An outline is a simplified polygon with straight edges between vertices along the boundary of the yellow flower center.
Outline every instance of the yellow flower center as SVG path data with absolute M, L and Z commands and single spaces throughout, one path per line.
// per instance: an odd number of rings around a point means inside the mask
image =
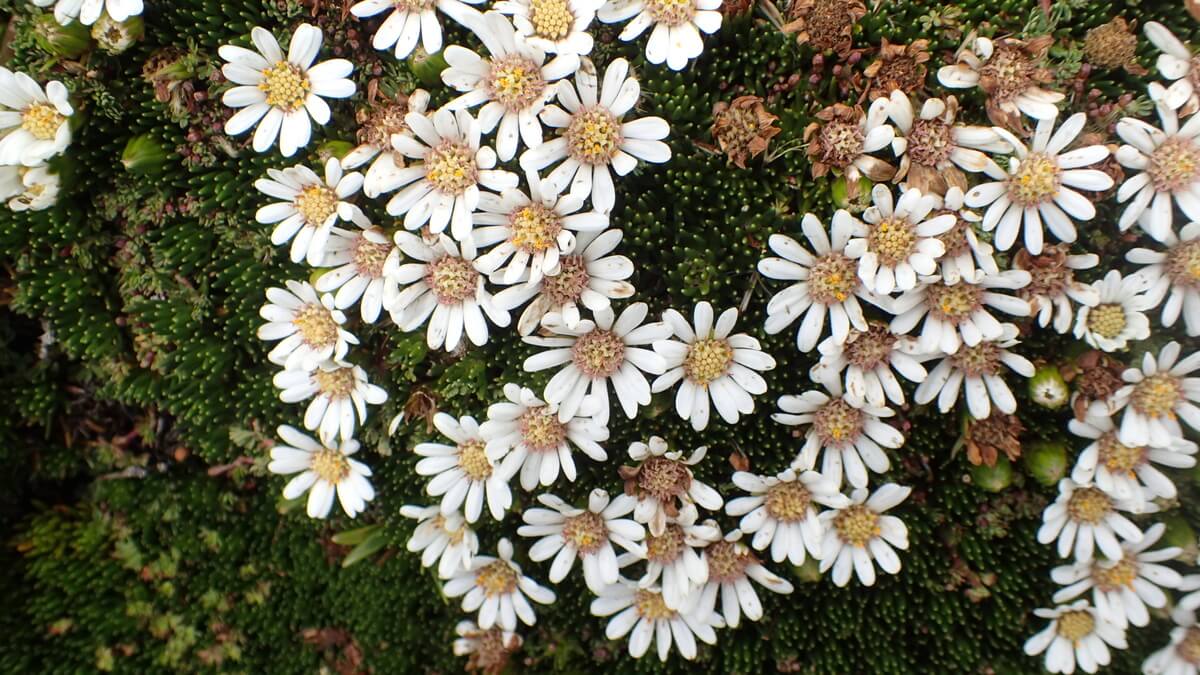
M 589 554 L 597 552 L 607 540 L 608 532 L 603 519 L 597 514 L 589 511 L 566 519 L 562 533 L 563 538 L 574 546 L 580 554 Z
M 1179 243 L 1166 252 L 1165 270 L 1168 277 L 1173 284 L 1187 288 L 1200 289 L 1200 239 L 1194 239 L 1189 241 Z
M 553 41 L 565 39 L 570 33 L 575 19 L 567 0 L 530 0 L 529 18 L 534 30 L 534 36 Z
M 1108 432 L 1098 439 L 1098 455 L 1099 463 L 1104 465 L 1110 472 L 1118 474 L 1132 475 L 1135 468 L 1143 462 L 1146 454 L 1146 449 L 1142 447 L 1132 447 L 1120 443 L 1115 432 Z
M 1093 563 L 1092 576 L 1098 588 L 1103 591 L 1111 591 L 1123 588 L 1132 588 L 1133 582 L 1138 576 L 1138 565 L 1135 558 L 1128 557 L 1110 564 Z
M 962 371 L 968 376 L 978 376 L 998 373 L 1000 364 L 1000 350 L 994 343 L 983 342 L 974 346 L 962 345 L 958 351 L 951 357 L 953 365 Z
M 625 345 L 620 337 L 610 331 L 597 328 L 577 338 L 572 348 L 572 361 L 589 378 L 606 378 L 616 373 L 624 361 Z
M 696 8 L 693 0 L 647 0 L 646 7 L 654 23 L 662 23 L 672 27 L 681 25 L 691 21 L 695 14 Z
M 1124 307 L 1117 303 L 1106 303 L 1090 309 L 1088 319 L 1088 325 L 1091 332 L 1108 339 L 1113 339 L 1119 336 L 1125 328 L 1127 324 Z
M 733 361 L 733 351 L 726 340 L 722 339 L 711 338 L 698 340 L 689 346 L 683 365 L 686 376 L 694 383 L 705 387 L 713 381 L 725 375 L 728 371 Z
M 312 374 L 317 383 L 318 389 L 321 394 L 329 396 L 334 399 L 343 399 L 349 397 L 356 384 L 353 368 L 342 367 L 329 370 L 319 369 Z
M 1144 379 L 1136 385 L 1133 391 L 1131 401 L 1133 408 L 1138 412 L 1150 418 L 1175 418 L 1174 408 L 1182 396 L 1182 385 L 1177 378 L 1167 373 L 1158 373 Z
M 647 459 L 640 468 L 637 475 L 638 488 L 661 502 L 665 502 L 686 492 L 691 482 L 691 474 L 687 467 L 678 461 L 659 456 L 654 456 Z
M 329 448 L 324 448 L 311 454 L 310 468 L 319 478 L 333 485 L 337 485 L 350 473 L 350 466 L 348 460 L 340 451 Z
M 540 66 L 528 58 L 514 54 L 492 59 L 484 84 L 492 99 L 498 101 L 506 108 L 514 111 L 524 109 L 542 97 L 546 90 L 547 85 L 541 74 Z
M 814 429 L 823 445 L 827 447 L 836 447 L 852 443 L 859 436 L 862 426 L 862 412 L 851 406 L 841 398 L 837 398 L 830 401 L 817 411 L 814 420 Z
M 856 366 L 865 371 L 869 371 L 881 366 L 889 365 L 892 351 L 898 338 L 891 331 L 886 324 L 871 323 L 866 331 L 855 331 L 850 334 L 844 347 L 845 357 L 851 365 Z
M 1192 139 L 1176 135 L 1168 138 L 1151 153 L 1147 171 L 1157 192 L 1175 192 L 1187 188 L 1200 178 L 1200 150 Z
M 1200 629 L 1194 626 L 1188 628 L 1184 637 L 1180 642 L 1176 649 L 1177 653 L 1181 659 L 1190 664 L 1195 665 L 1200 665 Z
M 296 312 L 292 321 L 303 341 L 309 348 L 318 349 L 335 345 L 338 335 L 339 328 L 330 310 L 318 303 L 311 303 L 305 305 Z
M 685 545 L 685 536 L 683 528 L 676 524 L 668 524 L 661 536 L 655 536 L 648 532 L 646 540 L 647 554 L 647 559 L 652 562 L 657 562 L 664 565 L 670 564 L 679 558 Z
M 661 593 L 645 589 L 636 590 L 634 606 L 639 616 L 650 621 L 672 619 L 677 613 L 667 607 Z
M 608 164 L 613 156 L 618 152 L 622 141 L 621 124 L 608 110 L 600 107 L 594 107 L 576 112 L 572 117 L 565 133 L 570 156 L 583 164 L 592 165 Z
M 1077 488 L 1068 500 L 1067 509 L 1069 514 L 1073 520 L 1084 523 L 1095 524 L 1099 523 L 1112 511 L 1112 501 L 1110 497 L 1098 488 L 1091 487 Z
M 839 512 L 834 519 L 834 527 L 839 537 L 844 543 L 860 548 L 866 547 L 869 542 L 881 534 L 880 519 L 879 514 L 862 504 L 854 504 Z
M 566 426 L 558 421 L 557 414 L 547 406 L 541 406 L 535 408 L 531 408 L 521 415 L 519 419 L 519 427 L 523 443 L 533 451 L 548 452 L 557 451 L 566 437 Z
M 782 522 L 795 522 L 807 518 L 811 503 L 811 492 L 798 480 L 779 483 L 769 488 L 766 494 L 765 504 L 768 514 L 773 518 Z
M 1095 620 L 1090 612 L 1083 610 L 1066 611 L 1058 617 L 1057 624 L 1058 634 L 1074 644 L 1088 635 L 1094 630 Z
M 356 272 L 360 276 L 371 279 L 383 277 L 383 269 L 387 259 L 394 247 L 390 242 L 376 243 L 361 235 L 355 239 L 353 248 L 352 257 Z
M 950 285 L 939 283 L 929 284 L 926 290 L 927 303 L 930 312 L 933 316 L 952 325 L 956 325 L 966 319 L 977 309 L 981 306 L 980 298 L 983 289 L 975 285 L 964 283 Z
M 721 583 L 734 581 L 745 576 L 745 568 L 755 561 L 753 557 L 744 547 L 739 547 L 733 542 L 721 540 L 709 545 L 706 550 L 706 557 L 709 570 L 709 580 L 717 583 Z
M 831 252 L 819 257 L 814 265 L 810 268 L 809 291 L 815 301 L 826 306 L 838 304 L 850 298 L 859 287 L 860 283 L 857 273 L 857 263 L 839 252 Z
M 294 201 L 295 208 L 302 216 L 307 224 L 314 227 L 321 227 L 330 216 L 334 215 L 337 211 L 338 197 L 335 191 L 323 185 L 313 185 L 305 188 L 297 195 Z
M 914 249 L 917 240 L 916 229 L 913 224 L 904 219 L 894 218 L 888 218 L 873 227 L 868 235 L 868 248 L 877 253 L 881 265 L 890 267 L 895 266 L 907 259 Z
M 1032 153 L 1019 162 L 1018 168 L 1007 178 L 1008 197 L 1016 204 L 1023 207 L 1036 206 L 1051 200 L 1058 194 L 1061 182 L 1061 171 L 1056 160 L 1042 153 Z
M 440 304 L 447 305 L 456 305 L 475 295 L 479 275 L 470 262 L 462 258 L 446 255 L 428 264 L 425 280 Z
M 489 597 L 494 597 L 512 593 L 517 587 L 520 578 L 510 564 L 501 560 L 496 560 L 481 568 L 476 574 L 476 585 Z
M 540 204 L 533 203 L 518 209 L 510 215 L 509 224 L 511 232 L 509 241 L 517 248 L 532 254 L 543 252 L 557 245 L 557 237 L 562 231 L 561 217 L 552 210 Z
M 427 181 L 444 195 L 457 196 L 465 192 L 468 188 L 477 184 L 478 171 L 473 152 L 466 145 L 445 141 L 437 147 L 430 149 L 424 160 Z
M 276 107 L 286 112 L 290 112 L 301 108 L 304 104 L 307 96 L 311 89 L 311 85 L 305 72 L 298 66 L 287 61 L 280 61 L 263 70 L 263 80 L 256 86 L 266 94 L 266 103 L 271 106 Z
M 560 257 L 560 270 L 558 274 L 544 276 L 542 283 L 542 293 L 550 301 L 553 306 L 558 307 L 578 300 L 590 279 L 586 266 L 586 260 L 580 255 Z
M 44 141 L 54 139 L 59 128 L 66 118 L 51 104 L 39 102 L 35 102 L 28 106 L 22 114 L 21 127 L 32 135 L 35 139 Z
M 472 481 L 484 481 L 491 477 L 494 469 L 492 461 L 485 452 L 485 443 L 480 440 L 470 440 L 458 445 L 459 457 L 459 467 Z

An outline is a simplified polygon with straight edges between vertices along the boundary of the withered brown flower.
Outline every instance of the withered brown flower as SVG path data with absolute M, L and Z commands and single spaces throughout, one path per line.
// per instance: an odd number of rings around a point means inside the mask
M 808 152 L 813 178 L 819 178 L 831 172 L 846 179 L 848 195 L 852 200 L 858 195 L 858 179 L 864 175 L 873 182 L 891 181 L 897 170 L 894 165 L 868 154 L 886 148 L 894 138 L 894 129 L 886 123 L 888 99 L 876 99 L 866 114 L 857 104 L 853 107 L 838 103 L 823 109 L 816 114 L 817 121 L 806 127 L 803 137 L 808 146 Z
M 523 641 L 519 635 L 494 627 L 487 630 L 482 630 L 470 622 L 464 622 L 456 629 L 461 638 L 455 641 L 455 654 L 468 655 L 466 670 L 470 672 L 479 672 L 485 675 L 498 675 L 504 671 L 508 665 L 511 655 L 521 648 Z
M 409 94 L 399 92 L 390 99 L 373 100 L 356 110 L 356 117 L 359 127 L 356 133 L 357 146 L 341 160 L 346 169 L 355 169 L 378 157 L 368 171 L 368 177 L 378 171 L 385 171 L 393 167 L 402 167 L 405 163 L 403 156 L 393 150 L 391 142 L 392 135 L 409 132 L 405 117 L 408 112 L 424 113 L 429 102 L 429 95 L 425 90 L 417 89 Z
M 951 186 L 964 191 L 969 187 L 964 171 L 977 172 L 986 171 L 994 175 L 1002 170 L 983 152 L 1002 153 L 1010 151 L 1009 145 L 989 127 L 955 125 L 959 105 L 955 97 L 926 99 L 918 112 L 909 97 L 899 92 L 893 92 L 890 98 L 891 102 L 889 114 L 896 127 L 896 137 L 892 147 L 900 156 L 900 166 L 893 180 L 897 182 L 907 179 L 907 186 L 944 196 Z
M 732 163 L 744 169 L 747 160 L 765 152 L 771 139 L 782 130 L 773 124 L 778 118 L 766 110 L 760 97 L 743 94 L 729 103 L 722 101 L 714 105 L 712 132 L 713 137 Z
M 866 5 L 860 0 L 793 0 L 788 13 L 789 23 L 785 24 L 783 30 L 788 33 L 795 33 L 798 44 L 809 44 L 819 53 L 832 51 L 844 58 L 851 51 L 854 25 L 867 13 Z
M 1030 303 L 1033 315 L 1041 327 L 1052 325 L 1057 332 L 1064 333 L 1069 330 L 1074 314 L 1070 301 L 1082 302 L 1095 294 L 1090 285 L 1074 279 L 1074 270 L 1089 269 L 1095 266 L 1099 259 L 1093 254 L 1070 254 L 1070 246 L 1066 244 L 1045 245 L 1041 254 L 1033 255 L 1023 248 L 1016 253 L 1013 259 L 1013 268 L 1030 272 L 1031 282 L 1017 291 L 1017 295 Z
M 1102 351 L 1092 350 L 1083 354 L 1075 360 L 1074 368 L 1064 373 L 1064 378 L 1072 385 L 1071 406 L 1075 417 L 1081 420 L 1085 418 L 1087 410 L 1093 402 L 1101 401 L 1109 397 L 1125 384 L 1122 375 L 1125 369 L 1125 365 Z
M 1043 65 L 1054 38 L 1050 36 L 1041 36 L 1026 41 L 1013 38 L 990 39 L 977 37 L 973 34 L 968 37 L 956 55 L 956 64 L 943 67 L 938 71 L 938 79 L 945 86 L 955 88 L 970 88 L 978 86 L 987 94 L 986 112 L 993 124 L 1010 128 L 1024 134 L 1027 130 L 1022 117 L 1023 113 L 1035 119 L 1048 119 L 1058 115 L 1056 104 L 1066 97 L 1061 93 L 1047 90 L 1040 86 L 1053 81 L 1053 71 Z
M 968 461 L 975 465 L 985 464 L 990 467 L 994 466 L 1001 452 L 1011 461 L 1015 461 L 1021 456 L 1021 444 L 1019 438 L 1026 428 L 1016 416 L 993 411 L 989 417 L 981 420 L 971 420 L 968 424 L 964 440 L 967 450 Z
M 865 75 L 871 79 L 867 97 L 872 100 L 890 95 L 892 91 L 898 90 L 906 94 L 914 93 L 923 87 L 927 72 L 925 64 L 930 58 L 928 51 L 929 40 L 919 39 L 908 45 L 893 44 L 883 37 L 878 58 L 865 69 Z
M 1086 33 L 1084 40 L 1084 54 L 1090 64 L 1111 70 L 1124 69 L 1131 74 L 1140 76 L 1147 74 L 1147 70 L 1137 63 L 1136 54 L 1138 40 L 1135 32 L 1137 23 L 1135 19 L 1131 24 L 1121 17 L 1115 17 L 1109 22 L 1093 28 Z

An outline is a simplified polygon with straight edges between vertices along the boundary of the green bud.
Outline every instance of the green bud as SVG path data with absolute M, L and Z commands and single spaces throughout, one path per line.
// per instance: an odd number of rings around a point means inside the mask
M 409 61 L 411 70 L 424 86 L 432 88 L 442 86 L 441 75 L 442 71 L 446 69 L 448 65 L 441 52 L 431 55 L 426 53 L 422 48 L 418 47 L 413 53 Z
M 868 178 L 858 178 L 858 195 L 852 199 L 849 194 L 848 184 L 845 177 L 838 177 L 831 184 L 831 196 L 834 203 L 837 207 L 847 209 L 856 213 L 863 211 L 870 203 L 870 195 L 873 184 Z
M 35 20 L 33 35 L 40 48 L 50 54 L 64 58 L 76 59 L 90 46 L 91 42 L 88 28 L 76 21 L 66 26 L 61 26 L 51 13 L 38 15 Z
M 122 163 L 127 171 L 138 173 L 145 173 L 157 168 L 168 160 L 168 152 L 156 138 L 148 133 L 130 138 L 122 154 Z
M 113 21 L 109 15 L 103 13 L 92 27 L 92 36 L 101 49 L 111 54 L 119 54 L 132 47 L 134 43 L 141 39 L 146 31 L 146 27 L 140 16 L 132 16 L 123 21 Z
M 323 158 L 334 157 L 340 160 L 356 147 L 354 143 L 340 140 L 328 140 L 318 146 L 318 155 Z
M 1195 558 L 1197 541 L 1195 532 L 1185 519 L 1180 514 L 1176 513 L 1162 518 L 1160 522 L 1165 525 L 1165 530 L 1160 542 L 1160 546 L 1173 546 L 1181 548 L 1188 558 Z
M 1053 410 L 1061 408 L 1069 401 L 1070 389 L 1056 366 L 1046 365 L 1037 369 L 1034 376 L 1028 381 L 1028 393 L 1031 399 L 1040 406 Z
M 985 464 L 973 466 L 970 471 L 971 480 L 978 487 L 989 492 L 999 492 L 1010 486 L 1013 480 L 1013 471 L 1011 463 L 1006 456 L 1001 455 L 997 459 L 995 465 L 990 467 Z
M 821 580 L 822 576 L 819 570 L 819 561 L 809 556 L 802 565 L 797 566 L 793 566 L 793 572 L 798 580 L 804 583 L 817 583 Z
M 1055 442 L 1039 442 L 1033 444 L 1023 451 L 1023 461 L 1026 471 L 1040 484 L 1044 486 L 1053 486 L 1066 475 L 1068 462 L 1067 457 L 1067 449 L 1064 444 Z

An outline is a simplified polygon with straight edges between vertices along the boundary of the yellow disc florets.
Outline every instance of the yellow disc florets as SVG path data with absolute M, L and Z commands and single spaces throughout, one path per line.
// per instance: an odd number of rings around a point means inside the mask
M 492 460 L 487 456 L 484 441 L 472 439 L 458 445 L 459 456 L 458 461 L 460 469 L 473 481 L 484 481 L 491 477 L 494 467 Z
M 1176 244 L 1166 252 L 1165 271 L 1168 277 L 1174 285 L 1192 289 L 1200 289 L 1200 239 L 1194 239 Z
M 540 66 L 528 58 L 515 54 L 510 54 L 492 60 L 483 83 L 492 99 L 498 101 L 506 108 L 513 111 L 524 109 L 537 101 L 546 93 L 547 84 L 542 76 Z
M 1083 610 L 1066 611 L 1058 617 L 1057 630 L 1058 634 L 1069 641 L 1075 643 L 1092 633 L 1096 621 L 1090 612 Z
M 732 582 L 745 576 L 745 568 L 756 561 L 745 547 L 732 542 L 722 540 L 709 545 L 705 551 L 705 555 L 709 570 L 709 580 L 718 583 Z
M 1022 207 L 1036 206 L 1049 201 L 1058 195 L 1061 182 L 1061 171 L 1055 159 L 1040 153 L 1032 153 L 1020 161 L 1019 165 L 1007 180 L 1008 197 L 1016 204 Z
M 533 28 L 534 36 L 552 41 L 558 41 L 567 37 L 573 28 L 575 17 L 567 0 L 530 0 L 529 11 L 529 21 Z
M 314 349 L 320 349 L 334 345 L 338 337 L 339 327 L 333 316 L 331 311 L 320 303 L 309 303 L 297 310 L 292 321 L 305 345 Z
M 476 586 L 482 590 L 488 598 L 509 594 L 516 590 L 519 580 L 517 573 L 508 562 L 496 559 L 476 572 Z
M 320 369 L 313 372 L 313 377 L 316 382 L 319 393 L 335 400 L 348 398 L 354 390 L 357 384 L 353 368 L 349 367 L 341 367 L 328 370 Z
M 1126 445 L 1119 443 L 1116 432 L 1108 432 L 1097 440 L 1098 448 L 1098 463 L 1106 467 L 1108 471 L 1121 475 L 1132 475 L 1135 468 L 1144 461 L 1146 454 L 1146 448 Z
M 51 104 L 39 102 L 35 102 L 27 107 L 22 114 L 21 128 L 30 133 L 35 139 L 43 141 L 54 139 L 60 127 L 66 118 Z
M 1096 585 L 1100 590 L 1108 592 L 1125 588 L 1132 588 L 1133 582 L 1138 576 L 1139 568 L 1136 559 L 1128 556 L 1120 560 L 1113 562 L 1094 562 L 1092 570 L 1092 576 Z
M 556 413 L 547 406 L 541 406 L 529 409 L 521 415 L 518 421 L 522 442 L 531 450 L 542 452 L 552 452 L 558 449 L 566 437 L 566 427 L 558 419 Z
M 830 252 L 818 258 L 815 264 L 811 266 L 809 276 L 809 292 L 815 301 L 826 306 L 838 304 L 850 298 L 859 287 L 860 283 L 857 273 L 857 262 L 838 252 Z
M 563 539 L 574 546 L 580 554 L 590 554 L 599 550 L 608 539 L 608 531 L 603 519 L 597 514 L 590 511 L 586 511 L 581 514 L 567 518 L 564 524 L 562 533 Z
M 323 448 L 316 452 L 312 453 L 310 461 L 310 468 L 316 474 L 318 478 L 334 485 L 338 485 L 350 472 L 350 466 L 348 460 L 340 451 L 329 448 Z
M 280 61 L 262 71 L 263 80 L 256 86 L 266 94 L 266 104 L 290 112 L 302 107 L 311 89 L 311 84 L 305 72 L 298 66 L 287 61 Z
M 1149 157 L 1149 165 L 1146 170 L 1157 192 L 1175 192 L 1188 188 L 1200 179 L 1200 149 L 1192 139 L 1181 136 L 1171 136 L 1154 150 Z
M 833 521 L 835 529 L 840 539 L 846 544 L 861 548 L 866 547 L 869 542 L 881 534 L 880 516 L 874 511 L 862 504 L 854 504 L 840 511 Z
M 621 338 L 611 331 L 597 328 L 578 337 L 572 348 L 572 361 L 588 378 L 606 378 L 616 373 L 624 361 L 625 345 Z
M 531 203 L 513 211 L 509 218 L 510 241 L 513 246 L 531 254 L 541 253 L 557 245 L 557 238 L 563 229 L 561 217 L 551 209 L 536 203 Z
M 952 325 L 956 325 L 970 317 L 973 312 L 981 307 L 981 297 L 983 289 L 976 285 L 961 283 L 950 285 L 939 283 L 929 284 L 926 290 L 927 304 L 931 315 Z
M 635 595 L 634 606 L 639 616 L 650 621 L 672 619 L 677 613 L 667 607 L 661 593 L 645 589 L 638 589 Z
M 445 256 L 428 264 L 425 279 L 440 304 L 454 306 L 475 295 L 479 275 L 469 261 L 455 256 Z
M 706 386 L 727 373 L 733 361 L 733 350 L 726 339 L 699 339 L 688 347 L 688 351 L 683 363 L 684 371 L 688 379 L 697 385 Z
M 438 146 L 429 150 L 424 159 L 424 165 L 426 173 L 426 180 L 440 192 L 447 195 L 457 196 L 465 192 L 468 188 L 477 184 L 478 176 L 478 168 L 471 148 L 463 144 L 446 141 Z
M 1112 499 L 1100 489 L 1092 487 L 1082 487 L 1075 490 L 1069 499 L 1067 505 L 1068 512 L 1072 519 L 1078 522 L 1093 524 L 1099 524 L 1112 511 Z
M 361 235 L 354 240 L 352 252 L 352 259 L 357 274 L 365 278 L 374 279 L 382 277 L 385 264 L 394 247 L 390 242 L 377 243 Z
M 1127 323 L 1124 307 L 1118 303 L 1107 303 L 1091 308 L 1088 315 L 1088 327 L 1091 332 L 1104 338 L 1113 339 L 1119 336 L 1126 327 Z
M 916 244 L 917 236 L 915 225 L 905 219 L 897 218 L 888 218 L 871 227 L 868 237 L 868 248 L 877 254 L 881 265 L 891 267 L 897 265 L 909 258 Z
M 586 165 L 595 165 L 608 164 L 617 152 L 622 141 L 621 123 L 607 110 L 599 106 L 578 111 L 573 115 L 565 133 L 569 153 L 571 157 Z
M 816 412 L 813 424 L 813 429 L 825 447 L 838 447 L 853 443 L 861 433 L 863 420 L 861 411 L 851 406 L 841 397 L 830 401 Z
M 294 205 L 307 224 L 314 227 L 322 227 L 328 218 L 337 212 L 338 197 L 335 191 L 323 185 L 314 185 L 303 188 L 295 198 Z
M 773 518 L 784 523 L 800 521 L 806 519 L 810 510 L 812 494 L 804 484 L 798 480 L 778 483 L 767 490 L 765 498 L 765 506 L 769 515 Z
M 1179 379 L 1167 373 L 1158 373 L 1145 378 L 1135 386 L 1131 399 L 1131 404 L 1136 411 L 1150 418 L 1174 418 L 1174 409 L 1182 395 L 1182 385 Z

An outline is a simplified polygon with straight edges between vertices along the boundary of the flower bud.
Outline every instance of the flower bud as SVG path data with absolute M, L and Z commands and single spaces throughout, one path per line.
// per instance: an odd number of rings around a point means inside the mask
M 1013 471 L 1011 463 L 1006 456 L 1000 455 L 993 466 L 982 464 L 972 466 L 970 473 L 972 482 L 981 489 L 990 492 L 999 492 L 1010 486 L 1013 480 Z
M 158 140 L 150 134 L 142 134 L 129 139 L 122 154 L 122 163 L 127 171 L 138 173 L 144 173 L 152 170 L 162 165 L 168 158 L 167 151 Z
M 1059 480 L 1065 476 L 1068 468 L 1067 449 L 1064 444 L 1056 442 L 1039 442 L 1033 444 L 1023 452 L 1023 461 L 1026 471 L 1040 484 L 1044 486 L 1052 486 L 1057 484 Z
M 1037 369 L 1034 376 L 1028 381 L 1028 393 L 1031 399 L 1040 406 L 1053 410 L 1061 408 L 1068 402 L 1070 395 L 1070 389 L 1056 366 L 1046 365 Z
M 798 566 L 793 566 L 792 570 L 796 578 L 803 583 L 816 583 L 820 582 L 822 575 L 819 570 L 819 562 L 810 556 L 806 558 L 805 562 Z
M 92 27 L 91 34 L 101 49 L 110 54 L 116 55 L 124 52 L 144 35 L 144 22 L 140 16 L 129 17 L 125 22 L 117 22 L 106 14 L 102 14 Z
M 52 14 L 41 14 L 35 18 L 33 34 L 34 38 L 40 48 L 50 54 L 67 59 L 76 59 L 90 46 L 91 42 L 87 27 L 77 22 L 73 22 L 65 26 L 59 24 Z
M 409 62 L 411 70 L 425 87 L 442 87 L 441 73 L 449 67 L 441 52 L 431 55 L 425 52 L 422 48 L 418 47 L 410 58 Z

